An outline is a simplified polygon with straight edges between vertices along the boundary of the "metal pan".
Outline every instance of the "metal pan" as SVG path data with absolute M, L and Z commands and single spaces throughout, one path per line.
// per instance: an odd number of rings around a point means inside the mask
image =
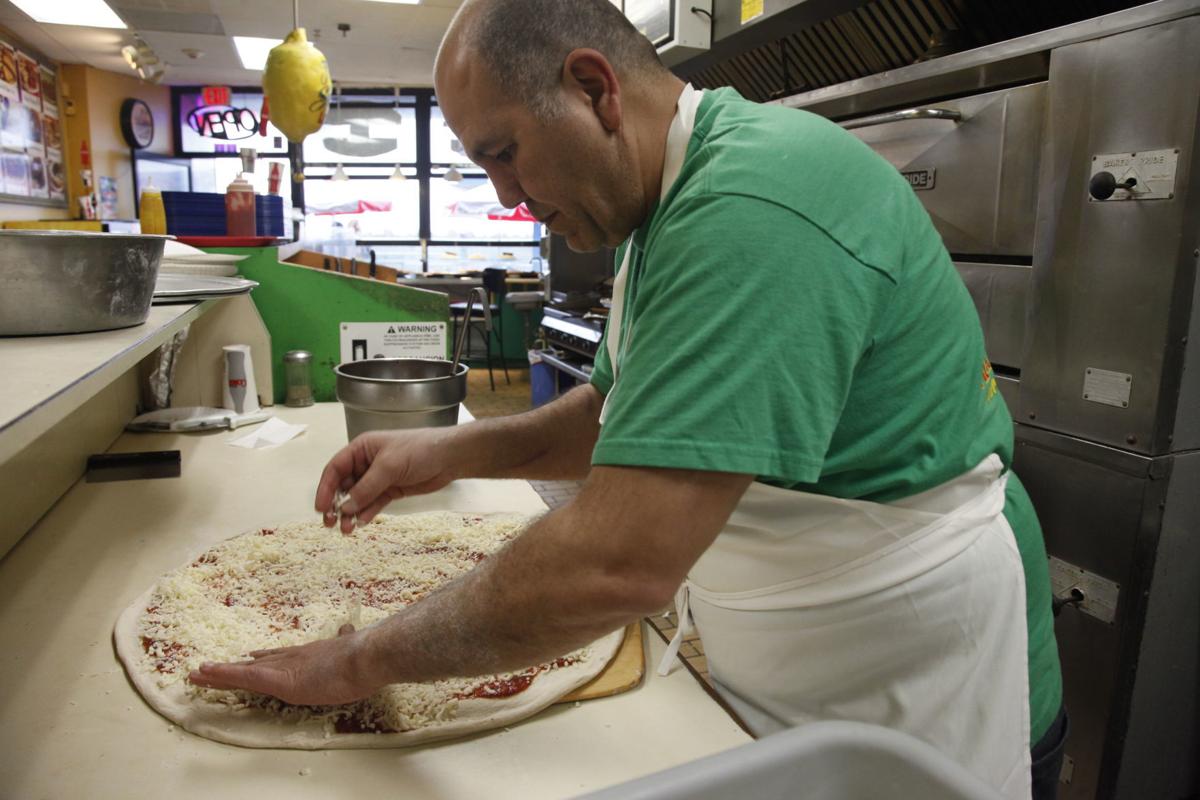
M 0 231 L 0 336 L 78 333 L 130 327 L 144 322 L 148 315 L 166 236 L 60 231 Z

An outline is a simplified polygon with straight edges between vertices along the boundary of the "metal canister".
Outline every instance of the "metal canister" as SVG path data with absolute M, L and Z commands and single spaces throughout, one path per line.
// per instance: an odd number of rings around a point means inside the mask
M 312 355 L 309 351 L 299 350 L 288 351 L 284 356 L 284 360 L 286 379 L 286 405 L 290 407 L 304 407 L 313 405 L 314 401 L 312 385 Z

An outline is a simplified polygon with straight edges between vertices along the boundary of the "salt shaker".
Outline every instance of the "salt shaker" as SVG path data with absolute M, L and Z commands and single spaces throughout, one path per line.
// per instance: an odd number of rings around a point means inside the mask
M 286 377 L 286 405 L 290 407 L 304 407 L 313 405 L 314 401 L 311 379 L 312 353 L 304 350 L 295 350 L 287 352 L 284 356 L 284 361 Z

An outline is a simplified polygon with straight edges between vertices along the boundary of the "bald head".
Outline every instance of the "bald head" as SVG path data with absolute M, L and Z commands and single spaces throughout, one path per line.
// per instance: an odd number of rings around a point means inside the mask
M 624 83 L 671 75 L 659 60 L 652 44 L 627 20 L 611 0 L 468 0 L 459 10 L 446 33 L 438 53 L 435 74 L 440 75 L 449 63 L 471 58 L 489 74 L 495 84 L 542 119 L 553 118 L 558 111 L 562 66 L 567 55 L 577 49 L 592 49 L 602 53 Z

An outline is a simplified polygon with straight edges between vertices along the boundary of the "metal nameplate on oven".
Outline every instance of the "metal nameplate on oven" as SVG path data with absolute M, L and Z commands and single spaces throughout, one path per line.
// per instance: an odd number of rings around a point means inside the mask
M 928 169 L 908 170 L 902 170 L 901 175 L 907 180 L 914 191 L 921 191 L 930 190 L 935 187 L 936 179 L 936 168 L 926 168 Z
M 1087 367 L 1085 371 L 1082 399 L 1119 408 L 1128 408 L 1131 394 L 1132 380 L 1131 374 L 1091 367 Z
M 1137 152 L 1093 155 L 1091 165 L 1088 190 L 1090 202 L 1173 199 L 1179 151 L 1173 148 Z
M 1083 595 L 1081 600 L 1071 603 L 1081 611 L 1106 623 L 1114 622 L 1121 585 L 1055 557 L 1049 557 L 1049 569 L 1053 595 L 1057 598 Z

